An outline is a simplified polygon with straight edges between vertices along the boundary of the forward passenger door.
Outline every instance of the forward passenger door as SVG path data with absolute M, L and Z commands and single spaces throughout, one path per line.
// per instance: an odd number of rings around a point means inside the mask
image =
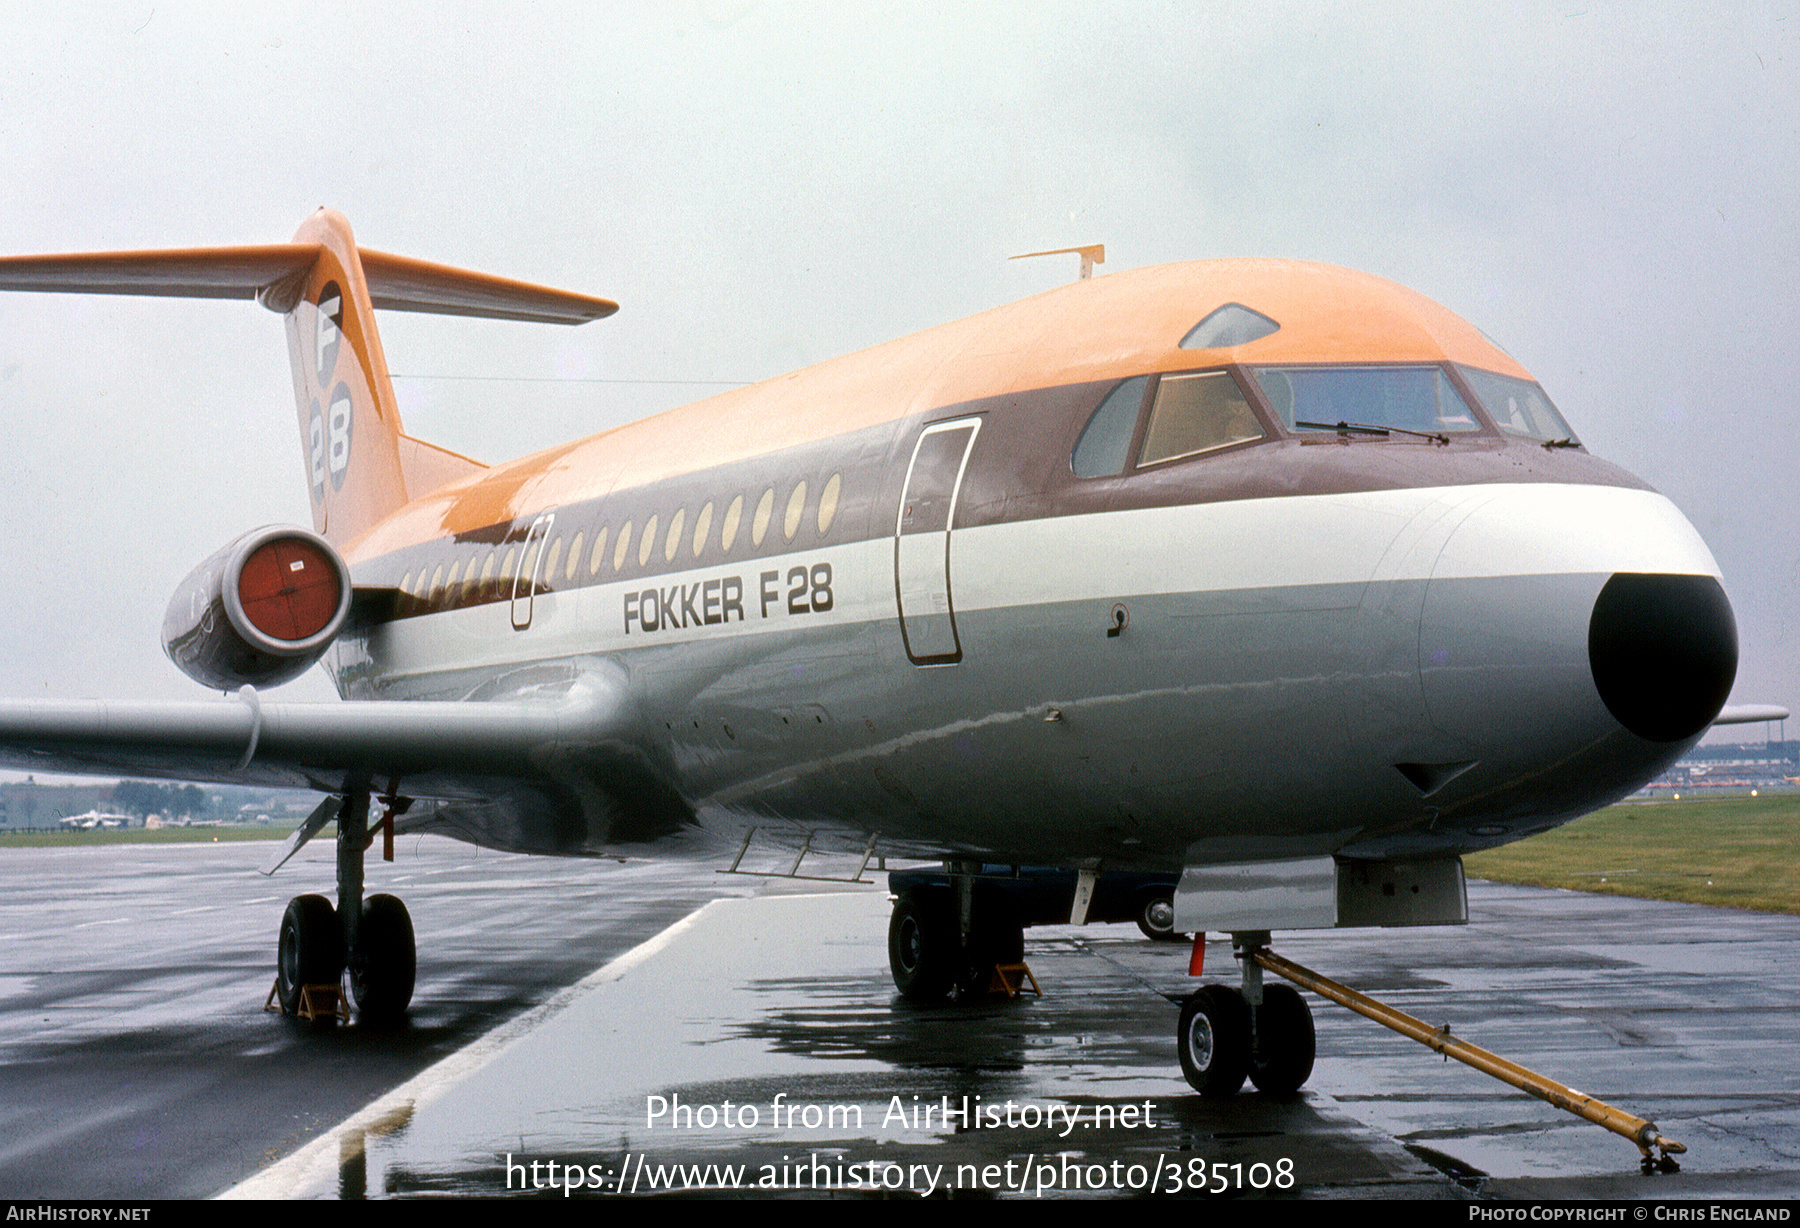
M 910 459 L 898 509 L 895 543 L 895 584 L 902 636 L 910 660 L 917 665 L 948 665 L 962 660 L 950 583 L 950 556 L 955 508 L 967 462 L 981 422 L 979 416 L 928 425 L 920 433 Z

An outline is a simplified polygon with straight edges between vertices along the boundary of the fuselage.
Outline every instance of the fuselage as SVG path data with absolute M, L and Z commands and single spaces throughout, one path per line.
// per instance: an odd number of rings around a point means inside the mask
M 1275 261 L 1215 261 L 1099 278 L 487 471 L 406 504 L 346 549 L 358 587 L 395 594 L 339 641 L 329 662 L 345 699 L 485 699 L 558 692 L 599 677 L 630 695 L 636 738 L 595 758 L 546 765 L 546 788 L 463 808 L 463 834 L 507 847 L 579 854 L 685 823 L 877 837 L 884 850 L 1032 863 L 1159 867 L 1330 854 L 1352 857 L 1451 855 L 1540 831 L 1625 795 L 1678 756 L 1705 729 L 1731 682 L 1720 651 L 1671 663 L 1633 637 L 1639 616 L 1710 643 L 1734 637 L 1712 556 L 1678 510 L 1639 480 L 1579 448 L 1524 370 L 1449 311 L 1393 284 L 1342 269 Z M 583 775 L 607 775 L 622 754 L 656 784 L 645 807 L 584 803 Z M 1638 685 L 1640 673 L 1672 671 L 1677 700 Z

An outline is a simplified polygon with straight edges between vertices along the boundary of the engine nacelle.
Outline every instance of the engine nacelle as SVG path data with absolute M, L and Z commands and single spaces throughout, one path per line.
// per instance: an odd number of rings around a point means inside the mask
M 275 686 L 298 677 L 321 658 L 347 621 L 352 599 L 352 582 L 346 563 L 329 543 L 315 533 L 298 527 L 268 526 L 243 535 L 200 564 L 178 587 L 165 614 L 163 637 L 166 654 L 186 674 L 209 687 L 228 690 L 244 685 Z

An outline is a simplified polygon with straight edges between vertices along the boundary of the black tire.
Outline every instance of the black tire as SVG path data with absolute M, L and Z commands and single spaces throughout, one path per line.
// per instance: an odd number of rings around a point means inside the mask
M 290 1015 L 298 1013 L 302 986 L 313 984 L 339 984 L 344 968 L 343 938 L 334 907 L 327 898 L 315 894 L 295 897 L 289 903 L 284 913 L 278 940 L 278 997 L 284 1013 Z
M 891 970 L 895 986 L 904 997 L 917 1002 L 940 1001 L 958 979 L 958 937 L 949 892 L 930 888 L 914 888 L 900 893 L 891 915 L 888 944 Z
M 1155 941 L 1174 942 L 1186 941 L 1189 936 L 1174 929 L 1174 907 L 1172 893 L 1164 892 L 1146 897 L 1136 920 L 1141 932 L 1148 938 Z
M 1207 985 L 1191 994 L 1183 1004 L 1177 1031 L 1178 1051 L 1184 1075 L 1192 1087 L 1206 1097 L 1228 1097 L 1239 1091 L 1245 1079 L 1250 1059 L 1251 1019 L 1249 1006 L 1240 991 L 1221 985 Z
M 388 1023 L 402 1016 L 410 1002 L 416 980 L 416 952 L 414 931 L 407 909 L 397 897 L 379 893 L 366 899 L 358 936 L 361 949 L 358 959 L 351 961 L 349 982 L 359 1020 L 366 1023 Z
M 1259 1090 L 1269 1095 L 1288 1095 L 1297 1091 L 1308 1079 L 1314 1065 L 1316 1042 L 1314 1025 L 1309 1006 L 1297 990 L 1286 984 L 1264 986 L 1262 1006 L 1253 1009 L 1254 1040 L 1249 1077 Z

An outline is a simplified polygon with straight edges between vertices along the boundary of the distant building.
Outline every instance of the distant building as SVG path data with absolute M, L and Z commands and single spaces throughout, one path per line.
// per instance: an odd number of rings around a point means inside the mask
M 1701 745 L 1695 747 L 1667 771 L 1640 790 L 1637 797 L 1667 797 L 1677 793 L 1684 795 L 1721 795 L 1754 791 L 1759 794 L 1800 790 L 1800 742 L 1772 741 L 1766 743 Z

